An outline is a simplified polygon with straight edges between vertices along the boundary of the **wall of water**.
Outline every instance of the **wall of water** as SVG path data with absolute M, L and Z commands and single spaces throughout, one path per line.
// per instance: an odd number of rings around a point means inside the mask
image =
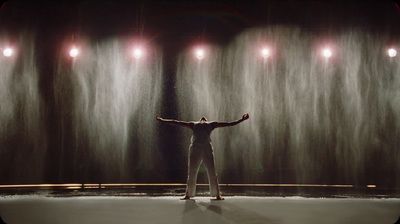
M 0 153 L 0 178 L 2 183 L 14 183 L 22 179 L 27 183 L 39 182 L 43 178 L 44 162 L 47 149 L 47 137 L 45 129 L 44 106 L 43 102 L 39 89 L 39 78 L 38 69 L 36 65 L 35 47 L 32 35 L 21 34 L 17 40 L 20 44 L 19 48 L 15 50 L 13 57 L 0 57 Z M 6 41 L 0 36 L 0 42 Z
M 399 174 L 400 170 L 400 140 L 400 62 L 398 57 L 389 58 L 386 53 L 388 39 L 383 36 L 372 35 L 365 32 L 350 30 L 332 36 L 329 41 L 323 42 L 323 37 L 315 36 L 296 28 L 284 27 L 273 27 L 249 30 L 236 37 L 232 43 L 225 47 L 208 46 L 205 51 L 208 55 L 200 61 L 193 57 L 193 52 L 187 52 L 181 55 L 177 73 L 177 92 L 181 120 L 197 120 L 204 115 L 210 120 L 221 120 L 225 121 L 238 119 L 247 111 L 251 118 L 237 126 L 214 131 L 212 138 L 215 149 L 216 165 L 222 182 L 242 181 L 252 183 L 262 182 L 279 183 L 290 183 L 361 184 L 367 184 L 378 179 L 385 185 L 400 186 Z M 321 56 L 321 48 L 330 44 L 334 55 L 328 59 Z M 269 46 L 272 55 L 265 59 L 261 56 L 261 46 Z
M 60 118 L 60 124 L 62 147 L 60 155 L 60 167 L 72 166 L 76 173 L 72 176 L 78 176 L 82 179 L 89 180 L 94 176 L 93 181 L 108 182 L 139 181 L 144 177 L 153 176 L 154 168 L 161 165 L 157 144 L 157 133 L 155 129 L 155 115 L 160 111 L 160 101 L 162 86 L 162 59 L 155 49 L 146 49 L 145 56 L 139 59 L 134 58 L 132 52 L 126 52 L 129 48 L 124 40 L 116 39 L 102 42 L 90 42 L 82 48 L 82 53 L 70 64 L 65 64 L 65 57 L 60 62 L 54 85 L 58 111 Z M 73 161 L 67 158 L 74 157 Z
M 35 38 L 31 35 L 21 35 L 18 41 L 19 47 L 14 57 L 0 57 L 0 155 L 0 183 L 40 183 L 49 176 L 57 182 L 169 182 L 163 170 L 174 167 L 170 175 L 186 173 L 186 165 L 172 164 L 161 156 L 168 154 L 169 147 L 180 148 L 183 144 L 161 147 L 160 136 L 172 137 L 174 133 L 160 133 L 154 116 L 170 106 L 170 102 L 175 102 L 178 120 L 199 120 L 203 115 L 210 120 L 225 121 L 238 120 L 245 113 L 250 113 L 250 119 L 234 127 L 216 129 L 212 135 L 217 169 L 222 183 L 294 183 L 343 184 L 380 184 L 386 186 L 400 186 L 400 116 L 400 57 L 389 58 L 386 53 L 388 40 L 386 36 L 369 34 L 364 31 L 350 30 L 334 35 L 328 40 L 296 28 L 284 27 L 271 27 L 244 31 L 225 46 L 204 46 L 205 56 L 203 60 L 196 59 L 191 51 L 181 52 L 177 64 L 175 91 L 177 98 L 161 100 L 166 85 L 162 57 L 158 48 L 146 49 L 145 56 L 137 60 L 128 52 L 129 44 L 124 38 L 99 41 L 88 41 L 80 46 L 81 54 L 69 61 L 65 52 L 60 52 L 58 64 L 47 70 L 55 73 L 45 75 L 35 47 Z M 322 58 L 320 49 L 326 45 L 332 46 L 333 55 L 330 59 Z M 182 129 L 168 129 L 182 131 L 178 136 L 189 145 L 190 131 Z M 267 59 L 261 56 L 261 46 L 270 47 L 271 55 Z

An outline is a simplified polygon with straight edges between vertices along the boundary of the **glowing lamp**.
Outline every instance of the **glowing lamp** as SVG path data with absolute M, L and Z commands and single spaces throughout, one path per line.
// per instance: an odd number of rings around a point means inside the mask
M 204 59 L 204 51 L 202 49 L 198 49 L 196 52 L 196 56 L 198 60 L 200 60 Z
M 3 54 L 5 57 L 9 57 L 12 56 L 13 52 L 13 50 L 11 48 L 7 48 L 3 50 Z
M 76 48 L 72 48 L 69 53 L 70 57 L 74 58 L 78 56 L 79 52 L 80 51 Z
M 133 53 L 133 56 L 137 59 L 141 58 L 143 53 L 142 52 L 140 49 L 135 49 Z
M 330 49 L 324 49 L 322 53 L 325 58 L 330 58 L 332 55 L 332 53 Z
M 392 48 L 388 50 L 388 53 L 389 57 L 395 57 L 397 55 L 397 51 L 394 49 Z
M 264 48 L 265 49 L 262 49 L 261 53 L 264 58 L 268 58 L 270 55 L 270 53 L 268 49 Z

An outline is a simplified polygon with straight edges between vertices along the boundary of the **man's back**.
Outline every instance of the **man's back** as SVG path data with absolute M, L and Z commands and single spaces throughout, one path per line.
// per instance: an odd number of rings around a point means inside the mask
M 214 129 L 213 125 L 211 123 L 207 122 L 202 122 L 202 121 L 200 122 L 195 122 L 193 126 L 193 130 L 192 143 L 209 143 L 211 142 L 211 138 L 210 137 L 211 133 Z

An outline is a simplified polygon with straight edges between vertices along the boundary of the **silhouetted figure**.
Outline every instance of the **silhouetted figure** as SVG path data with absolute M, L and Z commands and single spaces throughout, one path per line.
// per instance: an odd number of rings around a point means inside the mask
M 210 136 L 212 131 L 216 128 L 233 126 L 249 118 L 249 114 L 244 114 L 242 118 L 238 120 L 229 122 L 208 122 L 206 118 L 202 117 L 200 121 L 194 122 L 195 121 L 188 122 L 162 118 L 157 115 L 156 119 L 171 125 L 182 126 L 191 129 L 193 133 L 191 140 L 191 144 L 189 148 L 188 169 L 188 174 L 186 192 L 182 200 L 189 199 L 195 195 L 198 169 L 202 162 L 208 174 L 208 178 L 210 187 L 210 193 L 212 197 L 216 197 L 217 200 L 223 200 L 220 194 L 217 177 L 215 170 L 213 149 Z

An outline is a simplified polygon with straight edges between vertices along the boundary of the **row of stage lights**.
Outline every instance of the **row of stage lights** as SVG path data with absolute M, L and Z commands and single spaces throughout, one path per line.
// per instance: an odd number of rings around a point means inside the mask
M 327 48 L 324 48 L 321 52 L 322 56 L 326 58 L 328 58 L 332 57 L 332 53 L 331 49 Z M 260 52 L 262 57 L 266 59 L 270 57 L 271 55 L 271 53 L 269 49 L 267 48 L 263 48 Z M 204 59 L 205 55 L 204 50 L 202 49 L 197 49 L 195 52 L 196 57 L 200 60 Z M 387 50 L 387 53 L 389 57 L 396 57 L 397 55 L 397 50 L 393 48 L 391 48 Z
M 205 56 L 205 50 L 200 48 L 195 50 L 195 55 L 198 60 L 203 60 Z M 143 51 L 139 48 L 137 48 L 132 51 L 133 58 L 140 59 L 143 55 Z M 74 47 L 72 47 L 69 52 L 69 56 L 73 58 L 78 57 L 80 52 L 78 48 Z M 11 48 L 8 47 L 3 49 L 3 56 L 7 57 L 11 57 L 15 51 Z M 261 56 L 266 59 L 270 57 L 271 53 L 269 49 L 267 48 L 262 48 L 260 52 Z M 332 52 L 330 48 L 326 48 L 321 51 L 322 56 L 326 58 L 330 58 L 332 56 Z M 388 56 L 393 58 L 397 56 L 397 50 L 393 48 L 391 48 L 387 50 L 387 52 Z
M 271 55 L 270 50 L 267 48 L 263 48 L 260 52 L 262 57 L 266 59 L 270 57 Z M 200 60 L 204 59 L 205 55 L 204 50 L 202 49 L 197 49 L 195 53 L 196 57 Z M 322 50 L 322 56 L 326 57 L 324 58 L 329 58 L 332 56 L 332 52 L 331 49 L 327 48 L 326 48 Z M 393 48 L 389 48 L 391 49 L 388 49 L 387 53 L 389 57 L 396 57 L 397 55 L 397 51 Z
M 200 48 L 199 48 L 195 50 L 195 55 L 198 60 L 203 60 L 205 57 L 205 50 Z M 267 48 L 262 48 L 260 52 L 261 56 L 266 59 L 270 57 L 271 53 L 269 49 Z M 332 57 L 332 53 L 331 49 L 327 48 L 324 48 L 321 52 L 322 56 L 326 58 L 328 58 Z M 138 49 L 134 49 L 132 54 L 136 59 L 140 59 L 142 57 L 143 53 L 141 49 L 137 48 Z M 397 55 L 397 50 L 393 48 L 387 49 L 387 53 L 389 57 L 396 57 Z M 78 56 L 80 51 L 76 48 L 72 48 L 70 51 L 69 55 L 74 58 Z
M 328 58 L 332 57 L 332 50 L 328 48 L 323 48 L 325 49 L 322 49 L 321 53 L 323 57 Z M 387 50 L 387 53 L 389 57 L 396 57 L 397 55 L 397 50 L 393 48 L 391 48 Z M 270 50 L 266 48 L 265 48 L 261 50 L 261 54 L 265 59 L 269 57 L 270 57 Z M 199 56 L 198 59 L 200 59 Z
M 204 59 L 205 55 L 204 50 L 202 49 L 198 49 L 195 51 L 195 55 L 198 60 L 200 60 Z M 266 59 L 270 57 L 271 55 L 270 50 L 267 48 L 262 48 L 260 52 L 262 57 Z M 324 58 L 329 58 L 332 56 L 332 52 L 331 49 L 327 48 L 326 48 L 321 51 L 322 56 L 326 57 Z M 397 55 L 397 51 L 393 48 L 389 48 L 391 49 L 388 49 L 387 53 L 389 57 L 396 57 Z

